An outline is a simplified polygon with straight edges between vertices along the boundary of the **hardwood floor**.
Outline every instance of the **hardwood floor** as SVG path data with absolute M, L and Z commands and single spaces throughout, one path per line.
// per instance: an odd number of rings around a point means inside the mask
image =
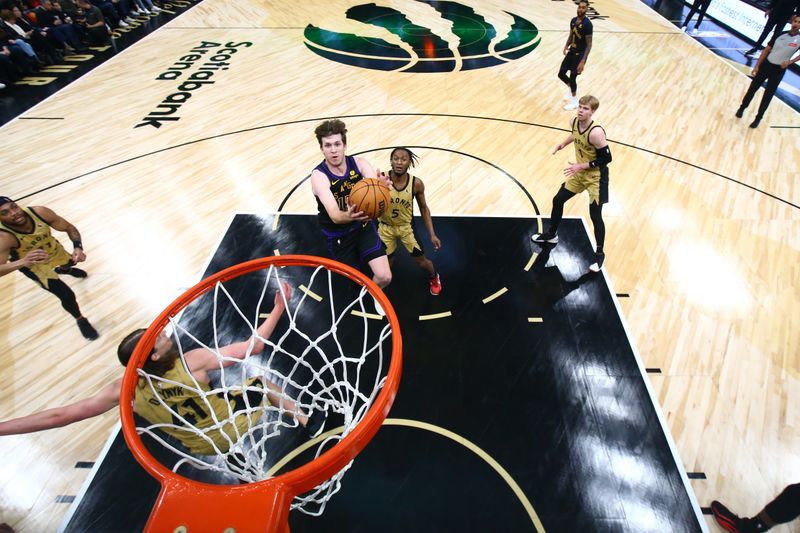
M 114 351 L 121 336 L 147 322 L 184 288 L 195 281 L 234 212 L 255 213 L 286 212 L 313 212 L 316 206 L 307 183 L 294 190 L 321 158 L 312 130 L 323 117 L 342 117 L 348 124 L 349 153 L 364 152 L 375 166 L 386 168 L 390 146 L 420 145 L 418 175 L 426 179 L 428 203 L 436 214 L 535 216 L 525 192 L 506 176 L 514 176 L 546 215 L 572 151 L 549 154 L 564 137 L 573 113 L 561 110 L 564 86 L 555 78 L 574 5 L 544 1 L 482 1 L 478 10 L 499 25 L 513 12 L 539 28 L 542 42 L 529 55 L 496 67 L 449 73 L 387 72 L 343 65 L 310 52 L 302 34 L 308 24 L 337 31 L 390 36 L 343 17 L 353 1 L 289 2 L 207 0 L 23 115 L 63 120 L 14 120 L 2 128 L 4 176 L 0 192 L 28 205 L 47 205 L 80 228 L 86 248 L 89 279 L 67 281 L 102 337 L 87 343 L 54 298 L 17 273 L 0 278 L 0 362 L 6 385 L 0 392 L 0 417 L 6 419 L 85 397 L 122 373 Z M 631 295 L 621 301 L 631 335 L 646 366 L 663 371 L 650 377 L 686 469 L 708 477 L 691 482 L 702 507 L 719 498 L 744 514 L 753 514 L 800 473 L 800 359 L 795 348 L 800 342 L 800 192 L 798 185 L 800 115 L 774 99 L 759 129 L 748 129 L 757 101 L 740 121 L 732 116 L 750 80 L 635 0 L 602 0 L 592 5 L 608 19 L 595 21 L 594 45 L 578 90 L 596 95 L 602 103 L 594 118 L 606 129 L 612 150 L 611 203 L 605 206 L 607 270 L 617 292 Z M 0 517 L 19 531 L 53 531 L 68 508 L 55 497 L 78 492 L 86 472 L 73 465 L 95 459 L 118 415 L 114 411 L 94 420 L 37 434 L 1 438 Z M 135 128 L 189 76 L 171 80 L 157 78 L 204 42 L 217 52 L 227 43 L 253 43 L 236 47 L 227 70 L 214 70 L 213 83 L 191 91 L 174 116 L 180 120 Z M 447 36 L 450 30 L 427 3 L 398 1 L 384 2 Z M 564 215 L 589 217 L 585 194 L 568 204 Z

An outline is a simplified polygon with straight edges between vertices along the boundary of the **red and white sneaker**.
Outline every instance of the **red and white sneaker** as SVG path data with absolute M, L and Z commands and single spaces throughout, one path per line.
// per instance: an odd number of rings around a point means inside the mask
M 430 278 L 429 277 L 430 292 L 432 295 L 437 296 L 441 293 L 442 286 L 438 272 L 434 277 Z

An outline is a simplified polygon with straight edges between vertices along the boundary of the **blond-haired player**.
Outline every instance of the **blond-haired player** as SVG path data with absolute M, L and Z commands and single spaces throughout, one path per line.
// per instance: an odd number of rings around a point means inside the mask
M 590 202 L 589 209 L 597 245 L 595 262 L 589 267 L 591 271 L 598 272 L 603 264 L 605 255 L 603 250 L 605 235 L 605 228 L 602 216 L 602 205 L 608 202 L 608 189 L 609 179 L 607 166 L 612 160 L 605 133 L 602 127 L 593 121 L 593 115 L 599 106 L 599 100 L 590 94 L 580 98 L 576 116 L 571 123 L 571 134 L 554 148 L 553 154 L 574 142 L 577 161 L 564 169 L 564 175 L 568 177 L 553 199 L 553 205 L 548 230 L 541 234 L 535 234 L 531 237 L 534 242 L 556 244 L 558 240 L 557 231 L 562 218 L 564 203 L 579 193 L 585 191 L 589 192 Z

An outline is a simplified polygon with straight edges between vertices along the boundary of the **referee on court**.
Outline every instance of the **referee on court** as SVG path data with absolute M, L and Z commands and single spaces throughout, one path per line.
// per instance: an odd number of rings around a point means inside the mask
M 753 79 L 736 113 L 736 118 L 741 118 L 754 96 L 758 88 L 766 81 L 766 87 L 754 121 L 750 124 L 750 128 L 757 128 L 789 65 L 800 61 L 800 54 L 792 59 L 800 47 L 800 13 L 790 19 L 791 27 L 789 31 L 781 33 L 775 36 L 761 54 L 752 72 Z

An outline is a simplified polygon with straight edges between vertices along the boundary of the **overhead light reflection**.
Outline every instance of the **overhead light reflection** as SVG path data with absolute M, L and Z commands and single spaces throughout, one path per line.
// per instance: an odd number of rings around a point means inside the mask
M 651 214 L 650 219 L 659 229 L 666 230 L 677 230 L 683 227 L 686 217 L 685 211 L 669 206 L 658 206 Z
M 737 264 L 733 261 L 724 257 L 709 245 L 695 244 L 679 244 L 669 248 L 670 268 L 673 279 L 677 281 L 676 287 L 690 300 L 699 305 L 716 308 L 722 310 L 746 311 L 752 306 L 753 298 Z

